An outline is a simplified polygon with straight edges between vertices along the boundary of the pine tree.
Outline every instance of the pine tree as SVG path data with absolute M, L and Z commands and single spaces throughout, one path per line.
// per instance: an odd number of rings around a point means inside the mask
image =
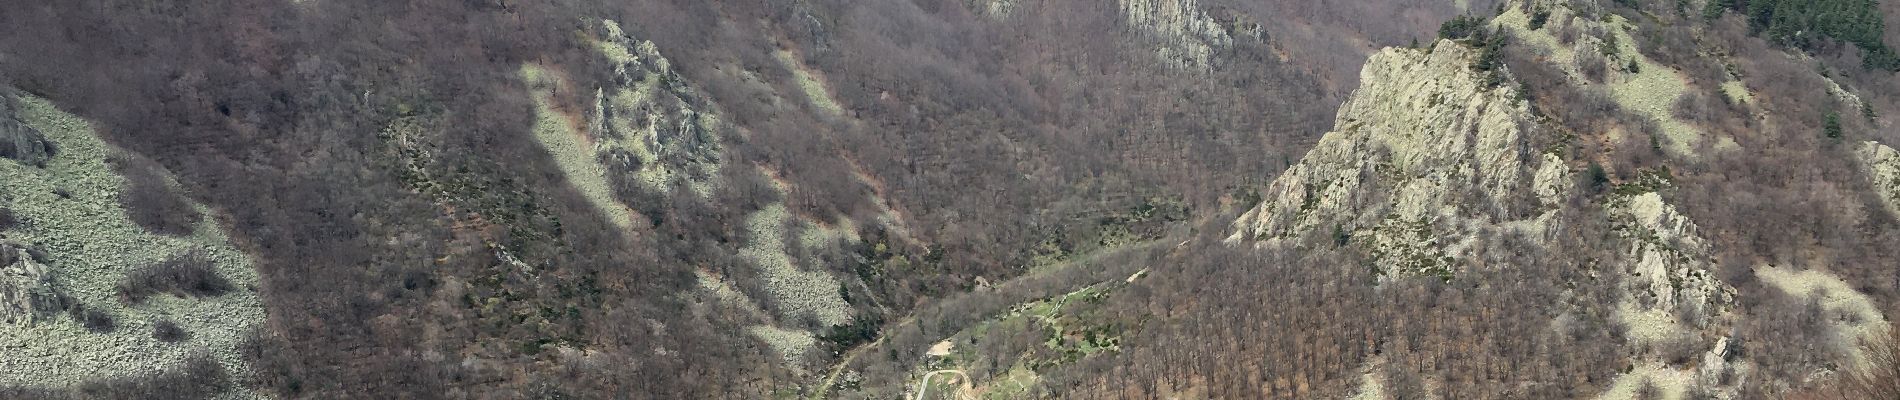
M 1838 112 L 1830 112 L 1825 116 L 1824 133 L 1828 138 L 1835 139 L 1840 139 L 1844 134 Z
M 1704 19 L 1713 20 L 1719 18 L 1727 11 L 1734 8 L 1733 0 L 1709 0 L 1705 5 L 1702 11 Z

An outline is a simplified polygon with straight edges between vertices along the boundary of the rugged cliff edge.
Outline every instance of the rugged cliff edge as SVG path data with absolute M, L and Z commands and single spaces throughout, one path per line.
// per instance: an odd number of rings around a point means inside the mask
M 1229 242 L 1256 242 L 1262 245 L 1295 245 L 1315 234 L 1331 234 L 1330 240 L 1371 246 L 1381 265 L 1392 267 L 1388 274 L 1451 273 L 1458 259 L 1470 258 L 1469 245 L 1458 239 L 1478 237 L 1481 231 L 1507 229 L 1539 236 L 1542 221 L 1563 199 L 1571 180 L 1565 161 L 1535 143 L 1556 140 L 1536 120 L 1512 86 L 1486 84 L 1486 72 L 1471 69 L 1479 50 L 1451 41 L 1439 41 L 1430 49 L 1387 49 L 1371 57 L 1362 71 L 1362 83 L 1338 113 L 1335 130 L 1326 134 L 1313 150 L 1261 193 L 1266 200 L 1237 219 Z
M 1855 154 L 1866 168 L 1868 177 L 1877 194 L 1887 205 L 1890 212 L 1900 215 L 1900 152 L 1889 146 L 1875 142 L 1869 141 L 1860 145 Z
M 1264 201 L 1235 220 L 1227 240 L 1229 244 L 1306 249 L 1345 248 L 1362 253 L 1381 280 L 1432 277 L 1450 282 L 1469 269 L 1516 267 L 1496 253 L 1517 244 L 1555 246 L 1560 226 L 1607 223 L 1614 234 L 1595 245 L 1619 250 L 1605 260 L 1574 260 L 1570 266 L 1622 283 L 1614 314 L 1634 352 L 1628 355 L 1634 368 L 1607 389 L 1606 395 L 1632 391 L 1638 381 L 1658 382 L 1670 393 L 1680 393 L 1691 384 L 1731 397 L 1735 382 L 1717 382 L 1722 369 L 1746 368 L 1746 361 L 1729 358 L 1727 327 L 1733 323 L 1733 289 L 1714 277 L 1712 253 L 1696 226 L 1658 193 L 1671 187 L 1667 170 L 1647 171 L 1604 194 L 1573 201 L 1584 160 L 1565 160 L 1561 145 L 1577 135 L 1550 125 L 1532 111 L 1503 68 L 1478 68 L 1484 48 L 1443 39 L 1427 49 L 1392 48 L 1374 55 L 1362 70 L 1362 85 L 1339 111 L 1335 128 L 1309 153 L 1263 191 Z M 1685 345 L 1707 350 L 1712 362 L 1671 362 L 1656 348 Z

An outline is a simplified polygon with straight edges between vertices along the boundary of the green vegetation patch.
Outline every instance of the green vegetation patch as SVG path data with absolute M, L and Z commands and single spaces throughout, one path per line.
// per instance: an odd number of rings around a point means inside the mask
M 1631 180 L 1616 185 L 1613 194 L 1619 198 L 1625 198 L 1646 193 L 1658 192 L 1670 188 L 1673 183 L 1673 177 L 1670 171 L 1665 167 L 1663 168 L 1647 168 L 1637 172 L 1636 176 Z
M 983 398 L 1014 398 L 1029 393 L 1040 380 L 1041 373 L 1100 354 L 1121 351 L 1123 326 L 1100 322 L 1107 319 L 1096 314 L 1114 291 L 1127 285 L 1119 279 L 1082 288 L 1075 291 L 1013 306 L 1008 312 L 965 329 L 947 339 L 956 345 L 953 353 L 931 359 L 919 366 L 918 373 L 943 369 L 968 370 L 977 380 L 976 385 Z M 1033 340 L 1033 343 L 987 343 L 997 341 Z
M 1814 49 L 1823 44 L 1825 38 L 1854 44 L 1865 51 L 1864 66 L 1871 69 L 1900 70 L 1900 56 L 1882 39 L 1885 32 L 1884 14 L 1876 0 L 1709 0 L 1704 16 L 1715 17 L 1726 11 L 1739 12 L 1747 19 L 1752 29 L 1773 41 L 1806 49 Z

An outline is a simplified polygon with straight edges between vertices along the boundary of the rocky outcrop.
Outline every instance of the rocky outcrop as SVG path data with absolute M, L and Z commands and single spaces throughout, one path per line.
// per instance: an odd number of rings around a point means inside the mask
M 651 41 L 639 40 L 627 33 L 614 21 L 602 21 L 600 49 L 613 66 L 614 86 L 596 89 L 596 101 L 587 134 L 593 140 L 602 162 L 621 175 L 634 177 L 633 182 L 651 190 L 665 192 L 676 186 L 685 186 L 701 193 L 709 193 L 717 174 L 721 147 L 718 131 L 722 125 L 697 90 L 689 86 Z
M 1121 0 L 1119 4 L 1127 24 L 1143 31 L 1160 42 L 1161 46 L 1155 50 L 1164 61 L 1183 69 L 1204 70 L 1212 67 L 1215 53 L 1232 45 L 1234 39 L 1229 33 L 1229 29 L 1203 11 L 1195 0 Z
M 570 183 L 616 225 L 626 230 L 636 226 L 637 214 L 650 215 L 665 205 L 668 192 L 684 188 L 704 199 L 710 196 L 717 181 L 721 156 L 720 129 L 724 129 L 709 103 L 675 71 L 670 61 L 661 55 L 653 42 L 635 39 L 612 20 L 603 20 L 595 46 L 612 67 L 613 79 L 604 87 L 595 88 L 582 107 L 565 106 L 564 99 L 572 97 L 572 82 L 561 72 L 532 62 L 523 66 L 520 76 L 532 91 L 536 107 L 535 138 L 548 150 Z
M 1854 153 L 1866 169 L 1868 179 L 1879 196 L 1886 204 L 1890 212 L 1900 216 L 1900 152 L 1889 146 L 1871 141 L 1863 143 Z
M 1335 125 L 1307 155 L 1264 190 L 1265 201 L 1235 221 L 1230 241 L 1258 241 L 1261 245 L 1294 244 L 1314 234 L 1332 234 L 1337 241 L 1365 244 L 1389 273 L 1449 272 L 1461 249 L 1453 241 L 1487 228 L 1536 229 L 1536 224 L 1509 224 L 1513 221 L 1535 221 L 1544 210 L 1555 206 L 1569 189 L 1570 176 L 1562 160 L 1531 145 L 1538 125 L 1511 85 L 1489 86 L 1483 72 L 1470 69 L 1478 54 L 1476 49 L 1449 41 L 1439 41 L 1431 50 L 1389 48 L 1371 57 L 1362 71 L 1362 85 L 1342 107 Z
M 23 164 L 41 166 L 51 159 L 56 150 L 55 145 L 44 137 L 39 131 L 19 120 L 14 113 L 14 108 L 8 99 L 0 98 L 0 158 L 10 159 Z
M 1513 231 L 1539 239 L 1570 191 L 1573 179 L 1569 166 L 1554 152 L 1541 150 L 1559 139 L 1544 130 L 1511 85 L 1487 86 L 1485 72 L 1471 69 L 1478 50 L 1449 41 L 1439 41 L 1431 50 L 1387 49 L 1371 57 L 1363 71 L 1362 85 L 1342 107 L 1333 130 L 1306 156 L 1263 191 L 1264 202 L 1239 217 L 1229 241 L 1278 246 L 1326 243 L 1361 246 L 1373 259 L 1379 272 L 1401 276 L 1423 274 L 1450 276 L 1490 232 Z M 1692 325 L 1704 325 L 1728 303 L 1731 291 L 1709 274 L 1710 251 L 1692 223 L 1655 192 L 1669 186 L 1667 172 L 1651 171 L 1622 186 L 1606 202 L 1603 218 L 1611 220 L 1629 248 L 1618 262 L 1630 276 L 1631 310 L 1689 314 Z
M 53 279 L 43 259 L 44 255 L 31 250 L 24 244 L 0 239 L 0 323 L 11 324 L 26 324 L 41 320 L 56 310 L 59 296 L 53 286 Z
M 1696 330 L 1705 329 L 1726 313 L 1733 302 L 1734 291 L 1713 275 L 1713 252 L 1705 239 L 1699 235 L 1696 225 L 1653 191 L 1615 195 L 1605 209 L 1616 230 L 1628 245 L 1624 259 L 1619 262 L 1624 268 L 1625 298 L 1619 312 L 1630 329 L 1629 339 L 1638 343 L 1667 341 Z M 1646 180 L 1659 181 L 1663 179 L 1652 173 L 1644 175 Z M 1624 185 L 1665 185 L 1667 181 Z
M 1671 378 L 1686 385 L 1717 368 L 1747 368 L 1745 359 L 1702 367 L 1676 365 L 1650 348 L 1683 343 L 1721 353 L 1730 346 L 1718 333 L 1731 322 L 1734 291 L 1713 275 L 1713 251 L 1694 223 L 1664 200 L 1671 185 L 1667 170 L 1643 171 L 1611 192 L 1590 198 L 1601 212 L 1570 210 L 1575 173 L 1558 150 L 1571 136 L 1546 127 L 1519 96 L 1507 69 L 1473 69 L 1481 50 L 1451 41 L 1439 41 L 1429 49 L 1386 49 L 1370 57 L 1362 72 L 1361 86 L 1340 109 L 1334 130 L 1261 193 L 1265 200 L 1234 221 L 1228 243 L 1266 247 L 1347 247 L 1363 251 L 1383 280 L 1427 275 L 1452 280 L 1464 269 L 1479 265 L 1511 268 L 1494 263 L 1483 249 L 1508 248 L 1514 236 L 1533 246 L 1554 246 L 1556 227 L 1608 221 L 1614 234 L 1596 245 L 1623 251 L 1607 258 L 1581 262 L 1617 276 L 1615 317 L 1628 331 L 1632 363 L 1646 366 L 1627 373 L 1611 391 L 1631 389 L 1646 379 Z M 1731 383 L 1700 383 L 1722 393 Z

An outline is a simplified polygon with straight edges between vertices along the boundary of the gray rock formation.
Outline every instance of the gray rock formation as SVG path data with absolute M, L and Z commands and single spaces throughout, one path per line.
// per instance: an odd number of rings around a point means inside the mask
M 1889 146 L 1871 141 L 1862 144 L 1857 150 L 1855 154 L 1865 167 L 1868 178 L 1881 199 L 1885 201 L 1890 212 L 1900 215 L 1900 152 Z
M 9 99 L 0 99 L 0 158 L 10 159 L 27 165 L 42 166 L 57 152 L 54 144 L 46 139 L 39 131 L 19 120 Z
M 1636 349 L 1684 341 L 1720 353 L 1730 346 L 1714 335 L 1732 325 L 1734 290 L 1715 278 L 1713 252 L 1695 224 L 1661 196 L 1672 186 L 1667 170 L 1646 171 L 1599 199 L 1602 213 L 1562 213 L 1573 189 L 1574 169 L 1555 148 L 1569 138 L 1543 125 L 1511 84 L 1491 85 L 1484 72 L 1470 68 L 1479 56 L 1476 48 L 1441 40 L 1430 49 L 1387 49 L 1371 57 L 1362 71 L 1361 86 L 1341 108 L 1333 129 L 1311 151 L 1262 191 L 1264 201 L 1234 221 L 1228 243 L 1268 248 L 1349 246 L 1363 250 L 1382 280 L 1432 275 L 1450 280 L 1472 268 L 1513 266 L 1489 261 L 1483 250 L 1508 247 L 1504 238 L 1515 236 L 1534 246 L 1555 246 L 1558 228 L 1599 218 L 1610 223 L 1617 238 L 1604 244 L 1623 248 L 1619 254 L 1599 261 L 1618 277 L 1620 293 L 1612 317 L 1629 330 L 1625 336 Z M 1653 350 L 1628 355 L 1641 367 L 1619 378 L 1618 388 L 1659 376 L 1719 375 L 1717 369 L 1748 368 L 1746 359 L 1702 367 L 1670 365 Z M 1864 151 L 1870 165 L 1881 165 L 1888 158 L 1876 149 Z M 1712 381 L 1701 386 L 1732 396 L 1731 385 Z
M 602 161 L 619 173 L 651 189 L 664 191 L 677 184 L 705 186 L 712 178 L 720 160 L 719 118 L 707 110 L 701 95 L 683 79 L 652 42 L 635 38 L 612 21 L 603 21 L 602 28 L 603 41 L 599 45 L 613 66 L 616 86 L 597 89 L 595 109 L 587 130 Z
M 56 311 L 59 296 L 54 290 L 49 269 L 26 245 L 0 239 L 0 323 L 13 324 L 25 324 L 38 321 Z
M 1230 241 L 1258 240 L 1261 245 L 1298 244 L 1311 234 L 1330 232 L 1368 246 L 1387 272 L 1405 275 L 1416 273 L 1450 273 L 1462 247 L 1454 239 L 1476 237 L 1475 232 L 1499 228 L 1526 229 L 1539 234 L 1541 216 L 1563 199 L 1571 178 L 1562 160 L 1534 144 L 1541 131 L 1511 85 L 1488 87 L 1484 74 L 1469 67 L 1477 57 L 1476 50 L 1450 41 L 1439 41 L 1432 50 L 1389 48 L 1371 57 L 1362 72 L 1362 83 L 1338 114 L 1335 130 L 1325 135 L 1312 151 L 1263 191 L 1267 200 L 1236 220 Z

